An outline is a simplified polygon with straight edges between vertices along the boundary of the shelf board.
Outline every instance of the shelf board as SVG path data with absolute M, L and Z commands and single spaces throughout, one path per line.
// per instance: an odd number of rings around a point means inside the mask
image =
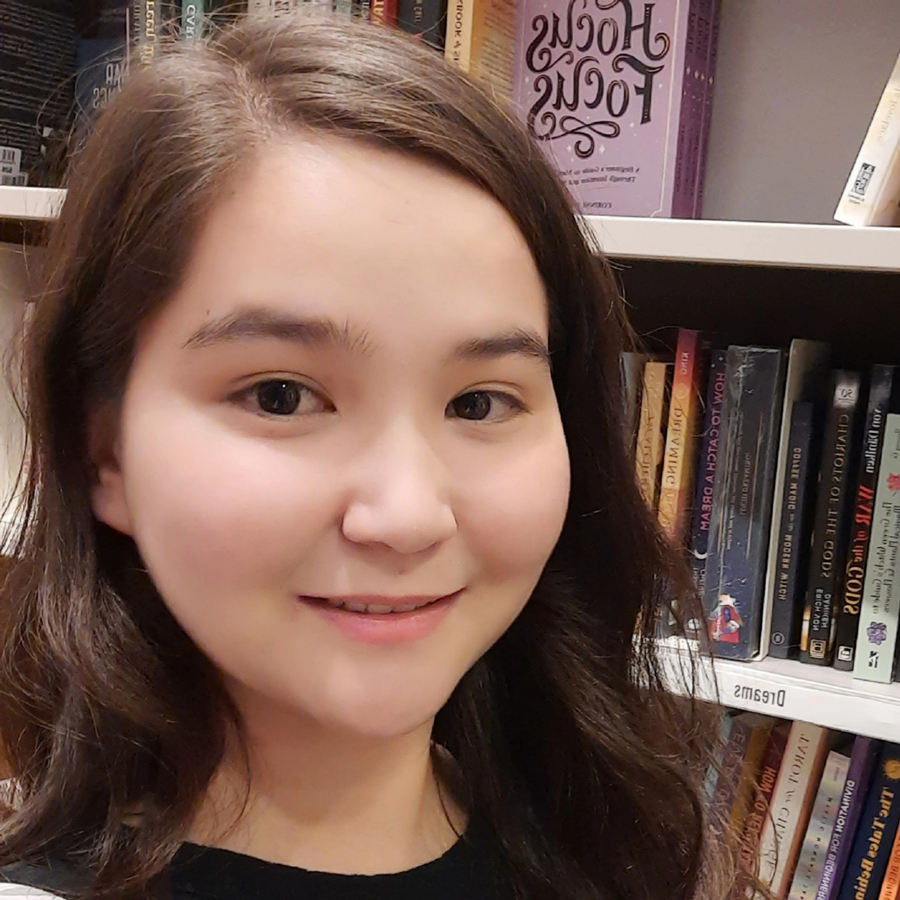
M 619 259 L 659 260 L 776 267 L 895 272 L 900 271 L 900 228 L 862 228 L 840 225 L 822 225 L 598 216 L 585 218 L 585 223 L 607 255 Z
M 33 187 L 0 186 L 0 218 L 19 220 L 50 220 L 57 216 L 64 200 L 65 191 L 60 189 Z
M 746 663 L 719 659 L 699 663 L 695 696 L 727 706 L 788 719 L 799 719 L 833 729 L 896 742 L 900 741 L 900 683 L 880 684 L 853 679 L 851 673 L 804 664 L 797 661 L 767 658 L 759 661 Z M 672 645 L 663 650 L 671 688 L 679 693 L 687 694 L 687 654 Z

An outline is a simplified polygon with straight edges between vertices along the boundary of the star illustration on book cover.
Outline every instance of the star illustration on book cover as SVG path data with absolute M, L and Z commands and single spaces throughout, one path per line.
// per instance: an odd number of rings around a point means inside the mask
M 740 630 L 744 623 L 735 605 L 735 599 L 727 594 L 722 594 L 710 620 L 710 634 L 711 640 L 735 644 L 740 643 Z
M 880 646 L 887 638 L 887 627 L 885 623 L 877 622 L 872 622 L 867 629 L 867 636 L 870 642 Z
M 889 473 L 887 479 L 888 485 L 888 489 L 893 492 L 900 491 L 900 474 Z

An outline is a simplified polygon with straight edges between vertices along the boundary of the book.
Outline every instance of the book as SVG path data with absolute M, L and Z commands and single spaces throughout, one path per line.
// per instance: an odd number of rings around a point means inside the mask
M 773 490 L 773 500 L 764 603 L 762 646 L 768 646 L 771 655 L 781 658 L 796 656 L 799 651 L 799 632 L 803 590 L 807 573 L 808 534 L 806 528 L 809 511 L 805 505 L 812 497 L 812 492 L 801 497 L 804 503 L 784 514 L 784 504 L 791 499 L 799 499 L 789 492 L 791 485 L 786 483 L 790 472 L 801 478 L 798 488 L 807 488 L 807 478 L 817 477 L 819 463 L 819 421 L 828 372 L 827 367 L 829 348 L 824 342 L 794 339 L 789 347 L 781 421 L 780 438 Z M 797 441 L 792 441 L 791 430 L 795 406 L 798 402 L 813 403 L 809 450 L 800 461 L 789 455 L 797 451 Z M 798 462 L 802 471 L 796 472 Z M 800 599 L 794 604 L 799 591 Z
M 876 758 L 881 748 L 880 742 L 864 736 L 857 736 L 854 741 L 850 759 L 850 764 L 816 895 L 816 900 L 830 900 L 841 884 L 857 826 L 867 794 Z
M 815 798 L 789 893 L 789 900 L 814 900 L 818 887 L 849 768 L 850 758 L 835 749 L 828 753 Z
M 482 85 L 499 105 L 508 106 L 511 97 L 517 18 L 516 0 L 450 0 L 447 13 L 445 57 Z
M 877 898 L 900 820 L 900 747 L 896 744 L 885 744 L 879 754 L 870 786 L 849 855 L 847 867 L 836 900 L 873 900 Z
M 740 759 L 740 765 L 736 767 L 734 795 L 730 806 L 729 833 L 740 839 L 743 833 L 751 807 L 754 789 L 775 723 L 774 719 L 768 716 L 748 712 L 739 714 L 735 727 L 746 729 L 749 733 L 745 748 Z
M 716 349 L 711 352 L 709 365 L 703 427 L 698 455 L 696 479 L 696 492 L 694 500 L 691 533 L 691 563 L 694 583 L 701 597 L 705 590 L 710 527 L 712 515 L 717 460 L 721 438 L 721 420 L 725 391 L 725 369 L 727 358 L 727 349 Z M 691 636 L 696 636 L 702 624 L 692 623 Z
M 646 354 L 638 352 L 623 352 L 620 359 L 621 365 L 625 410 L 625 429 L 626 444 L 632 453 L 634 450 L 640 418 L 640 408 L 644 368 L 649 359 Z
M 198 40 L 204 33 L 205 0 L 183 0 L 181 11 L 181 24 L 180 35 L 182 40 L 189 41 Z
M 75 67 L 76 34 L 73 4 L 64 0 L 29 0 L 29 2 L 4 3 L 0 12 L 0 157 L 0 184 L 28 186 L 46 185 L 55 186 L 62 177 L 68 135 L 69 117 L 73 104 L 73 74 Z
M 370 20 L 373 24 L 381 26 L 395 26 L 397 22 L 397 0 L 372 0 L 370 15 Z
M 891 682 L 897 634 L 898 606 L 898 591 L 897 568 L 900 543 L 900 397 L 892 393 L 886 421 L 877 481 L 866 571 L 857 634 L 857 647 L 853 670 L 854 677 L 884 683 Z
M 645 502 L 652 511 L 656 511 L 659 483 L 659 473 L 664 451 L 665 424 L 667 419 L 668 385 L 672 364 L 651 360 L 644 365 L 640 419 L 635 455 L 637 477 Z
M 397 26 L 402 30 L 417 37 L 430 46 L 443 52 L 446 26 L 447 0 L 398 0 L 397 7 Z
M 693 101 L 685 80 L 687 46 L 697 47 L 696 35 L 688 32 L 697 22 L 690 0 L 664 0 L 638 8 L 630 3 L 587 4 L 584 0 L 523 0 L 518 16 L 511 109 L 521 118 L 534 141 L 543 149 L 572 193 L 580 212 L 588 214 L 670 217 L 676 212 L 693 215 L 692 179 L 683 175 L 696 169 L 703 134 L 701 109 Z M 698 132 L 685 139 L 683 131 Z
M 784 374 L 784 354 L 781 350 L 756 347 L 730 346 L 728 350 L 722 420 L 723 437 L 718 456 L 704 600 L 711 642 L 719 656 L 740 659 L 752 659 L 760 651 L 766 566 L 772 505 L 772 494 L 779 435 Z
M 713 92 L 718 51 L 718 40 L 720 16 L 720 0 L 707 0 L 709 8 L 709 34 L 705 42 L 707 49 L 705 70 L 701 72 L 703 88 L 701 119 L 698 133 L 696 185 L 693 218 L 700 218 L 702 214 L 704 191 L 704 180 L 708 150 L 708 140 L 710 128 Z M 705 19 L 701 19 L 701 28 L 704 27 Z
M 772 729 L 759 769 L 758 785 L 751 792 L 751 801 L 741 838 L 740 855 L 748 870 L 754 870 L 763 828 L 769 816 L 769 810 L 787 744 L 790 726 L 787 722 L 781 722 Z
M 886 417 L 891 393 L 900 390 L 899 370 L 893 366 L 876 365 L 872 371 L 858 472 L 856 494 L 840 605 L 837 622 L 834 665 L 836 669 L 852 671 L 853 667 L 872 520 L 873 506 Z
M 366 22 L 370 21 L 371 0 L 352 0 L 351 7 L 351 17 L 355 20 Z
M 92 7 L 87 5 L 80 7 L 76 23 L 78 34 L 76 49 L 76 71 L 74 84 L 76 127 L 81 133 L 85 131 L 99 112 L 118 94 L 127 75 L 128 63 L 128 49 L 131 45 L 130 25 L 131 19 L 128 0 L 112 0 Z
M 695 452 L 700 406 L 700 383 L 705 367 L 704 350 L 699 333 L 693 329 L 679 329 L 673 369 L 672 385 L 658 505 L 658 520 L 664 532 L 672 543 L 679 546 L 684 545 L 691 510 L 690 505 L 694 474 Z
M 728 744 L 736 712 L 730 709 L 722 716 L 720 726 L 719 742 L 715 749 L 714 759 L 709 765 L 704 782 L 703 793 L 710 813 L 713 807 L 718 780 L 721 773 L 725 750 Z
M 808 565 L 811 500 L 815 496 L 810 484 L 812 474 L 817 470 L 810 457 L 816 454 L 815 429 L 816 407 L 812 402 L 798 401 L 793 405 L 788 442 L 788 468 L 782 494 L 780 536 L 774 559 L 776 577 L 772 608 L 769 655 L 778 658 L 794 658 L 799 654 L 801 620 Z
M 878 900 L 896 900 L 900 891 L 900 831 L 895 837 L 880 891 L 878 896 Z
M 759 843 L 759 876 L 762 882 L 771 889 L 776 898 L 786 896 L 795 868 L 801 840 L 805 833 L 811 812 L 813 798 L 823 769 L 828 748 L 829 733 L 825 728 L 809 723 L 795 721 L 792 725 L 771 803 L 771 815 L 764 824 Z
M 897 204 L 900 199 L 900 57 L 898 57 L 875 111 L 874 115 L 839 201 L 834 217 L 837 221 L 852 225 L 900 225 L 900 209 Z
M 851 473 L 855 472 L 861 388 L 860 373 L 839 370 L 834 373 L 832 389 L 829 393 L 832 398 L 824 434 L 823 455 L 817 487 L 816 508 L 801 633 L 800 657 L 802 662 L 830 666 L 833 656 L 838 598 L 841 594 L 852 510 L 851 497 Z

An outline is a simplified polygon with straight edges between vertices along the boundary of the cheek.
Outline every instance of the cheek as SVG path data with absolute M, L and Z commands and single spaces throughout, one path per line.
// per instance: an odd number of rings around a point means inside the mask
M 480 557 L 487 573 L 499 579 L 519 575 L 536 580 L 557 542 L 563 526 L 569 502 L 570 474 L 568 453 L 561 426 L 552 429 L 541 440 L 514 454 L 508 454 L 495 466 L 478 468 L 472 465 L 469 477 L 458 480 L 463 486 L 458 499 L 466 540 L 473 553 Z

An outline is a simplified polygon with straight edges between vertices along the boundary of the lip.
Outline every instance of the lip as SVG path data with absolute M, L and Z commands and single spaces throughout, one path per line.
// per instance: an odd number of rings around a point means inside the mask
M 427 601 L 427 605 L 405 612 L 377 613 L 365 613 L 353 612 L 348 609 L 330 606 L 323 598 L 300 595 L 298 599 L 304 606 L 314 611 L 335 627 L 345 636 L 359 643 L 385 645 L 407 642 L 422 639 L 435 631 L 464 590 L 462 589 L 451 594 L 442 596 L 419 596 L 389 597 L 370 595 L 343 596 L 336 598 L 345 602 L 384 605 L 394 607 L 406 606 Z

